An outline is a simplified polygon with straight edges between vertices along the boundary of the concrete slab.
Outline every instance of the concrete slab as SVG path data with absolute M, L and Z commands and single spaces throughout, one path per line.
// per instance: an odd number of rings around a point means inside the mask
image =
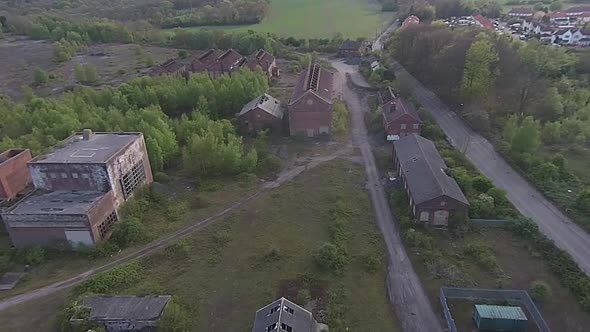
M 26 273 L 20 272 L 6 272 L 0 279 L 0 290 L 9 290 L 14 288 L 18 282 Z

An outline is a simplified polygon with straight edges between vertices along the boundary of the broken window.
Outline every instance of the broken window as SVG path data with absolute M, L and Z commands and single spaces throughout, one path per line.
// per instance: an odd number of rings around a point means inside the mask
M 121 183 L 123 193 L 126 200 L 130 196 L 137 187 L 142 183 L 145 178 L 145 172 L 142 160 L 140 161 L 126 174 L 122 176 L 120 181 Z
M 281 323 L 281 329 L 286 331 L 288 332 L 292 332 L 293 330 L 294 329 L 290 326 L 284 323 Z
M 285 311 L 291 314 L 294 314 L 294 309 L 289 307 L 285 305 L 284 307 L 284 311 Z
M 277 323 L 272 323 L 274 324 L 269 325 L 266 330 L 268 332 L 276 329 L 277 327 Z
M 77 179 L 78 177 L 78 173 L 72 173 L 71 176 L 72 174 L 72 178 Z
M 269 315 L 275 313 L 273 312 L 278 312 L 276 311 L 280 310 L 280 305 L 275 307 L 274 307 L 270 309 Z
M 98 230 L 101 237 L 102 238 L 106 235 L 112 226 L 118 219 L 116 214 L 113 210 L 106 218 L 103 222 L 98 225 Z
M 400 127 L 402 129 L 406 129 L 406 124 L 401 124 Z
M 65 179 L 69 177 L 68 176 L 67 173 L 61 173 L 61 178 Z

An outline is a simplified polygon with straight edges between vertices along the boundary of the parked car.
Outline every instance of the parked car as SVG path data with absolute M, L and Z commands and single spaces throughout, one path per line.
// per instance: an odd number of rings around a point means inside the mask
M 526 40 L 527 38 L 527 36 L 523 34 L 522 33 L 519 37 L 520 40 Z

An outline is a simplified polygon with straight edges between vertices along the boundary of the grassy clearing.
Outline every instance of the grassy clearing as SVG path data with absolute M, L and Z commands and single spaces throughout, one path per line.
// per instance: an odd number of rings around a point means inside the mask
M 308 290 L 312 299 L 307 304 L 319 321 L 327 322 L 337 330 L 366 331 L 399 331 L 398 326 L 391 311 L 384 282 L 386 273 L 384 244 L 372 217 L 369 197 L 364 190 L 365 180 L 363 169 L 349 162 L 335 161 L 314 169 L 287 185 L 267 194 L 224 221 L 214 224 L 184 241 L 142 261 L 143 278 L 132 285 L 113 288 L 109 293 L 134 294 L 172 294 L 193 316 L 193 331 L 245 331 L 250 329 L 256 309 L 281 296 L 286 296 L 296 301 L 301 297 L 301 290 Z M 320 268 L 313 258 L 320 246 L 329 241 L 343 247 L 347 254 L 347 265 L 337 273 Z M 345 212 L 337 218 L 341 220 L 335 228 L 334 214 L 341 209 Z
M 394 13 L 382 13 L 376 1 L 372 4 L 364 0 L 278 0 L 271 2 L 271 8 L 269 13 L 262 23 L 253 25 L 200 27 L 188 28 L 192 30 L 206 28 L 239 31 L 251 30 L 274 33 L 280 36 L 291 36 L 299 38 L 327 38 L 339 33 L 346 37 L 373 37 L 377 31 L 382 31 L 394 18 Z
M 110 260 L 123 256 L 135 250 L 146 242 L 173 232 L 189 224 L 198 222 L 220 211 L 239 199 L 252 193 L 256 187 L 253 183 L 247 183 L 232 178 L 224 180 L 218 179 L 196 184 L 183 177 L 171 177 L 170 184 L 162 185 L 160 190 L 168 191 L 172 199 L 167 209 L 153 208 L 146 213 L 143 221 L 147 235 L 145 241 L 129 247 L 111 257 L 92 259 L 82 254 L 73 252 L 49 252 L 46 262 L 34 267 L 30 271 L 14 290 L 0 292 L 0 298 L 5 298 L 47 285 L 73 276 L 89 269 L 94 266 L 102 265 Z M 9 247 L 10 241 L 7 232 L 0 232 L 0 248 Z

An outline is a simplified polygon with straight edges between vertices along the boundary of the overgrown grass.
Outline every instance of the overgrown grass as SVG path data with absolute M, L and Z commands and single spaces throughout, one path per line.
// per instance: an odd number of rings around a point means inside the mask
M 397 331 L 399 328 L 391 311 L 384 282 L 386 269 L 384 244 L 372 217 L 370 201 L 364 189 L 365 181 L 363 169 L 351 163 L 337 161 L 315 168 L 294 181 L 260 198 L 256 202 L 224 221 L 217 223 L 156 255 L 142 261 L 142 279 L 130 285 L 115 289 L 116 293 L 133 294 L 173 294 L 194 316 L 192 329 L 199 331 L 241 331 L 250 329 L 256 310 L 280 296 L 285 296 L 293 300 L 298 298 L 311 299 L 308 303 L 319 321 L 327 322 L 333 330 Z M 347 251 L 347 262 L 338 272 L 321 268 L 314 259 L 314 255 L 324 242 L 333 242 Z M 227 310 L 238 305 L 241 310 Z M 372 261 L 367 265 L 367 257 Z
M 283 37 L 310 38 L 329 38 L 340 32 L 345 37 L 355 38 L 360 37 L 374 37 L 377 32 L 382 32 L 394 18 L 394 13 L 382 13 L 380 5 L 361 0 L 283 0 L 271 2 L 271 9 L 266 18 L 259 24 L 251 25 L 198 27 L 189 29 L 220 29 L 234 31 L 241 31 L 252 30 L 273 33 Z

